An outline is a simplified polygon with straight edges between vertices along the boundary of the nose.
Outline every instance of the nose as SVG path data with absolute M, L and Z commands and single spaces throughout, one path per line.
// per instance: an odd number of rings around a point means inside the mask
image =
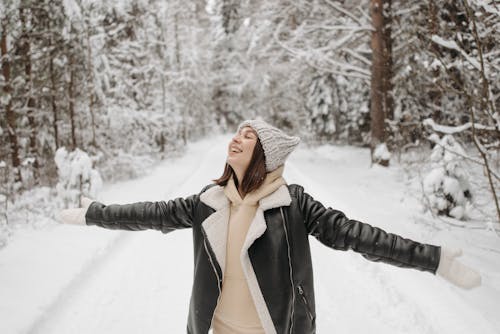
M 233 138 L 232 141 L 235 142 L 239 143 L 240 141 L 240 136 L 237 132 Z

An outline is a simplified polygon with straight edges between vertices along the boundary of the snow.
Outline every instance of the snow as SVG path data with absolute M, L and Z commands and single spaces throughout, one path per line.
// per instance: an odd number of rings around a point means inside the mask
M 68 17 L 73 19 L 76 18 L 80 18 L 82 17 L 81 10 L 80 6 L 74 1 L 76 0 L 63 0 L 64 9 L 67 16 Z
M 283 177 L 289 182 L 304 185 L 305 191 L 324 204 L 343 211 L 350 217 L 417 241 L 463 249 L 462 262 L 480 271 L 483 278 L 482 286 L 472 290 L 463 290 L 431 274 L 368 261 L 354 252 L 336 251 L 326 247 L 311 237 L 317 312 L 317 332 L 322 333 L 454 333 L 500 333 L 500 320 L 497 313 L 500 305 L 500 249 L 498 237 L 492 230 L 499 227 L 472 222 L 473 230 L 446 224 L 422 212 L 417 196 L 411 194 L 401 168 L 393 161 L 388 168 L 370 164 L 369 149 L 326 145 L 316 148 L 301 147 L 289 157 Z M 192 259 L 191 230 L 180 230 L 166 235 L 155 231 L 129 232 L 108 230 L 96 227 L 52 224 L 40 230 L 20 229 L 0 253 L 0 333 L 185 333 L 192 278 Z M 105 203 L 126 203 L 145 200 L 165 200 L 194 193 L 222 173 L 227 143 L 231 137 L 222 135 L 190 143 L 183 156 L 169 159 L 159 164 L 148 176 L 113 184 L 105 184 L 98 198 Z
M 441 37 L 437 35 L 432 35 L 431 40 L 436 43 L 446 48 L 455 50 L 461 53 L 462 55 L 476 70 L 481 71 L 481 65 L 478 60 L 471 57 L 461 48 L 458 45 L 455 41 L 446 40 Z M 485 68 L 485 73 L 487 76 L 488 72 L 488 71 L 486 67 Z
M 472 196 L 469 181 L 469 175 L 464 167 L 464 158 L 466 154 L 464 150 L 458 142 L 454 139 L 452 135 L 447 134 L 441 139 L 433 149 L 430 158 L 432 163 L 431 170 L 424 178 L 423 183 L 424 192 L 428 199 L 431 209 L 437 212 L 444 212 L 455 218 L 460 219 L 468 217 L 467 209 L 470 207 Z
M 495 15 L 500 16 L 500 9 L 498 9 L 498 7 L 495 3 L 495 1 L 487 0 L 473 0 L 472 3 L 475 3 L 476 6 L 481 7 L 487 12 Z
M 389 160 L 391 155 L 385 143 L 380 143 L 382 144 L 378 144 L 375 149 L 373 155 L 374 160 L 377 161 Z
M 442 133 L 449 134 L 453 134 L 466 131 L 471 128 L 473 124 L 470 122 L 465 123 L 461 125 L 453 126 L 448 126 L 444 125 L 436 124 L 433 119 L 429 118 L 423 120 L 422 124 L 431 128 L 435 131 Z M 474 128 L 482 130 L 488 130 L 493 131 L 496 129 L 492 126 L 487 126 L 480 124 L 474 123 Z
M 88 197 L 95 197 L 102 186 L 102 180 L 98 171 L 92 168 L 92 163 L 91 159 L 87 153 L 77 148 L 74 151 L 68 152 L 65 147 L 60 147 L 55 154 L 54 160 L 57 167 L 59 181 L 56 188 L 60 196 L 64 198 L 66 202 L 74 202 L 81 192 Z

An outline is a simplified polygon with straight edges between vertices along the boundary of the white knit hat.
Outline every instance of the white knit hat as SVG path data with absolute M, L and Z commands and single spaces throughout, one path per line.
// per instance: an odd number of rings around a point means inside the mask
M 249 126 L 256 131 L 263 148 L 265 157 L 266 171 L 270 172 L 283 165 L 286 159 L 289 155 L 300 142 L 300 138 L 295 136 L 289 136 L 279 129 L 269 124 L 262 120 L 257 119 L 255 120 L 244 120 L 238 127 L 238 132 L 242 127 Z

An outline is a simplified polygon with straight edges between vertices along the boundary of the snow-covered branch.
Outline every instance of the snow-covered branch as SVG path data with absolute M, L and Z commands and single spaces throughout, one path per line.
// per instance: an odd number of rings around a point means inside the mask
M 437 35 L 431 35 L 431 40 L 435 43 L 445 48 L 454 50 L 460 53 L 476 70 L 481 71 L 481 67 L 479 62 L 475 59 L 471 57 L 461 48 L 458 45 L 455 41 L 447 40 L 446 40 L 441 37 Z M 488 69 L 486 67 L 485 70 L 486 74 L 488 73 Z
M 436 124 L 433 119 L 429 118 L 423 120 L 423 125 L 432 128 L 436 132 L 447 134 L 454 134 L 458 133 L 463 132 L 472 128 L 472 123 L 468 122 L 464 124 L 456 126 L 448 126 Z M 499 130 L 492 126 L 487 126 L 475 123 L 474 125 L 475 129 L 480 130 L 491 131 L 495 131 Z
M 343 48 L 342 51 L 343 51 L 360 61 L 367 65 L 367 66 L 371 66 L 371 61 L 365 57 L 364 57 L 357 52 L 349 48 Z
M 427 138 L 430 141 L 444 149 L 444 150 L 461 157 L 476 164 L 483 166 L 485 166 L 484 162 L 478 159 L 469 156 L 465 154 L 462 150 L 458 150 L 452 149 L 449 147 L 444 146 L 441 142 L 441 140 L 435 133 Z M 500 180 L 500 175 L 491 170 L 490 171 L 492 176 L 494 176 L 499 182 Z
M 362 26 L 354 25 L 339 25 L 319 24 L 312 24 L 307 26 L 304 30 L 305 33 L 313 32 L 317 30 L 334 31 L 343 31 L 362 32 L 366 32 L 370 31 L 370 33 L 373 29 L 371 26 L 367 25 Z
M 324 0 L 325 2 L 337 11 L 341 12 L 342 13 L 350 18 L 361 26 L 362 26 L 366 23 L 364 22 L 362 22 L 359 17 L 348 11 L 336 3 L 330 0 Z
M 341 63 L 328 59 L 323 59 L 331 65 L 334 65 L 338 68 L 326 67 L 319 65 L 317 59 L 311 57 L 312 51 L 306 52 L 300 49 L 295 49 L 286 45 L 285 43 L 281 42 L 275 34 L 275 41 L 284 49 L 294 56 L 302 60 L 312 67 L 322 72 L 327 73 L 331 73 L 355 78 L 362 79 L 367 83 L 369 83 L 370 77 L 370 73 L 363 69 L 358 67 L 353 66 L 349 64 Z

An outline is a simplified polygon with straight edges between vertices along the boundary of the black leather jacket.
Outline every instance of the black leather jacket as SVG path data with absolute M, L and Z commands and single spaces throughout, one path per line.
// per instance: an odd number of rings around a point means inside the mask
M 249 248 L 248 253 L 266 304 L 269 310 L 276 333 L 289 333 L 304 334 L 315 333 L 315 322 L 316 318 L 312 267 L 308 236 L 311 235 L 327 246 L 339 250 L 352 250 L 360 253 L 369 260 L 384 262 L 397 266 L 417 269 L 435 274 L 440 258 L 440 247 L 416 242 L 384 231 L 379 228 L 354 220 L 349 219 L 340 211 L 325 207 L 304 191 L 303 187 L 294 184 L 287 186 L 292 200 L 290 205 L 271 209 L 264 212 L 267 229 Z M 222 273 L 201 224 L 215 210 L 200 201 L 200 195 L 212 185 L 208 185 L 200 193 L 184 198 L 178 198 L 165 202 L 143 202 L 125 205 L 104 205 L 98 202 L 92 202 L 86 214 L 86 223 L 110 229 L 136 230 L 155 229 L 164 233 L 183 228 L 192 228 L 194 252 L 194 278 L 188 318 L 187 333 L 194 334 L 207 334 L 209 330 L 222 284 Z M 273 265 L 269 266 L 269 254 L 273 255 Z

